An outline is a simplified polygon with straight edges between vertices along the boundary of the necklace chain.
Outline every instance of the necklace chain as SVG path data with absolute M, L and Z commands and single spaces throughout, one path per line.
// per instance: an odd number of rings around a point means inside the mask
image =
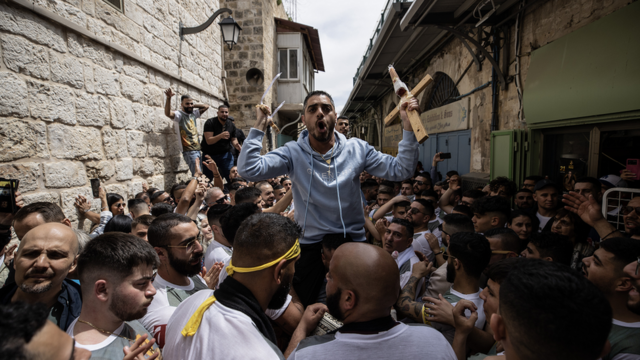
M 79 322 L 86 324 L 99 331 L 106 334 L 112 335 L 125 339 L 129 341 L 135 342 L 135 340 L 133 340 L 127 337 L 120 335 L 114 333 L 97 327 L 89 322 L 78 319 L 78 323 Z
M 325 156 L 313 148 L 313 146 L 311 146 L 312 149 L 321 156 L 322 159 L 330 166 L 333 156 L 335 148 L 335 146 L 336 148 L 335 143 L 331 150 L 331 154 L 328 160 L 324 157 Z

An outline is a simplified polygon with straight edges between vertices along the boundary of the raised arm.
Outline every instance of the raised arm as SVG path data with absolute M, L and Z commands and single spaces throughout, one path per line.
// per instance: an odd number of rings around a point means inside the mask
M 622 234 L 602 216 L 601 207 L 599 203 L 594 200 L 593 196 L 589 195 L 589 199 L 575 192 L 571 192 L 564 195 L 562 200 L 565 205 L 564 208 L 578 215 L 584 222 L 593 227 L 601 238 L 603 240 L 614 237 L 622 237 Z
M 393 198 L 385 204 L 380 207 L 376 212 L 373 217 L 372 220 L 374 222 L 382 218 L 384 218 L 385 214 L 389 212 L 393 209 L 394 204 L 401 201 L 409 201 L 409 200 L 406 196 L 400 195 Z
M 205 159 L 203 162 L 204 166 L 206 166 L 213 174 L 213 180 L 214 186 L 220 188 L 220 189 L 224 188 L 224 186 L 221 175 L 220 174 L 216 164 L 209 155 L 205 155 Z
M 414 263 L 411 276 L 407 283 L 402 289 L 396 304 L 396 308 L 399 314 L 398 318 L 402 318 L 407 317 L 419 322 L 423 323 L 422 310 L 424 304 L 420 302 L 415 301 L 416 295 L 417 287 L 421 279 L 428 275 L 433 270 L 433 264 L 427 260 Z
M 166 97 L 165 108 L 165 115 L 171 119 L 173 120 L 175 116 L 175 111 L 174 113 L 171 109 L 171 100 L 174 95 L 174 94 L 171 88 L 168 88 L 165 92 Z
M 209 105 L 204 104 L 200 103 L 198 103 L 193 105 L 194 108 L 198 108 L 200 113 L 201 114 L 205 112 L 209 109 Z
M 440 208 L 448 214 L 452 214 L 455 204 L 450 204 L 452 195 L 456 190 L 460 189 L 459 179 L 459 175 L 455 175 L 450 178 L 449 183 L 449 187 L 446 191 L 442 196 L 439 203 Z
M 410 178 L 413 174 L 417 164 L 419 155 L 418 147 L 419 145 L 413 132 L 407 113 L 408 110 L 419 110 L 418 102 L 415 98 L 410 101 L 403 103 L 400 109 L 400 114 L 403 126 L 403 138 L 398 145 L 398 153 L 396 157 L 386 154 L 380 153 L 371 146 L 367 145 L 366 161 L 364 170 L 372 175 L 392 181 L 401 181 Z
M 292 191 L 288 191 L 283 197 L 280 201 L 276 202 L 276 204 L 270 208 L 266 209 L 263 209 L 263 212 L 274 213 L 279 214 L 285 211 L 286 209 L 290 204 L 292 200 Z
M 260 155 L 262 148 L 262 141 L 266 124 L 266 116 L 260 109 L 256 108 L 257 120 L 254 126 L 250 131 L 248 138 L 245 141 L 237 163 L 239 175 L 243 178 L 249 181 L 258 181 L 279 176 L 291 172 L 292 168 L 290 153 L 287 146 L 280 147 L 264 155 Z
M 434 155 L 434 157 L 432 161 L 432 165 L 430 171 L 430 175 L 433 183 L 437 182 L 437 163 L 445 160 L 439 158 L 442 153 L 443 152 L 439 152 Z
M 193 197 L 195 192 L 198 185 L 198 180 L 195 178 L 190 181 L 179 200 L 176 208 L 175 213 L 185 215 L 189 209 L 189 205 Z

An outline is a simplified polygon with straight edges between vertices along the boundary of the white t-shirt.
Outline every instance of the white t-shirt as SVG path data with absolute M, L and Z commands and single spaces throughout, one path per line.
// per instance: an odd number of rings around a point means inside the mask
M 228 259 L 230 259 L 233 252 L 232 248 L 226 246 L 218 242 L 214 238 L 210 243 L 206 250 L 204 260 L 204 264 L 207 269 L 211 269 L 211 268 L 215 262 L 220 262 L 227 263 Z
M 433 262 L 435 257 L 435 256 L 429 244 L 424 235 L 432 232 L 427 230 L 420 232 L 414 233 L 412 245 L 414 251 L 419 251 L 427 257 L 429 261 Z M 440 244 L 440 239 L 439 242 Z
M 214 302 L 204 313 L 201 323 L 194 336 L 185 337 L 181 333 L 184 327 L 201 304 L 213 294 L 213 290 L 205 290 L 197 293 L 185 300 L 177 307 L 168 324 L 166 334 L 166 340 L 163 352 L 164 360 L 203 359 L 263 359 L 268 360 L 285 359 L 279 349 L 260 333 L 250 318 L 243 313 L 226 307 L 218 301 Z
M 431 327 L 420 324 L 399 324 L 387 331 L 371 334 L 342 333 L 339 331 L 335 334 L 309 337 L 303 340 L 288 358 L 288 360 L 320 360 L 324 359 L 335 360 L 408 359 L 443 360 L 453 360 L 457 359 L 452 348 L 443 336 Z
M 198 275 L 189 279 L 189 285 L 185 286 L 181 286 L 170 283 L 163 279 L 157 274 L 153 284 L 156 289 L 156 294 L 147 310 L 147 314 L 138 321 L 152 334 L 160 348 L 163 348 L 165 341 L 165 332 L 169 320 L 178 305 L 187 298 L 199 291 L 208 289 L 205 280 Z
M 552 217 L 546 217 L 541 215 L 537 212 L 536 211 L 536 215 L 539 220 L 539 227 L 538 232 L 542 232 L 542 231 Z
M 145 334 L 149 335 L 146 341 L 150 341 L 152 337 L 138 321 L 133 321 L 129 322 L 124 322 L 112 333 L 126 337 L 124 338 L 114 335 L 110 335 L 103 341 L 97 344 L 88 345 L 82 344 L 76 341 L 74 346 L 91 351 L 92 355 L 91 358 L 98 359 L 122 359 L 124 355 L 123 350 L 124 346 L 132 346 L 126 338 L 134 339 Z M 75 319 L 70 325 L 65 333 L 75 339 L 74 330 L 78 320 L 79 319 Z M 158 347 L 154 343 L 153 349 L 145 355 L 151 355 Z
M 472 302 L 476 305 L 477 309 L 478 318 L 474 326 L 483 330 L 486 320 L 483 305 L 484 301 L 479 296 L 482 290 L 481 288 L 477 293 L 469 294 L 463 294 L 454 290 L 452 285 L 450 289 L 443 296 L 446 300 L 454 306 L 462 299 L 468 300 Z M 435 322 L 431 322 L 433 327 L 441 332 L 450 343 L 452 344 L 455 333 L 455 328 L 451 326 Z M 465 310 L 465 316 L 468 318 L 471 314 L 470 310 Z

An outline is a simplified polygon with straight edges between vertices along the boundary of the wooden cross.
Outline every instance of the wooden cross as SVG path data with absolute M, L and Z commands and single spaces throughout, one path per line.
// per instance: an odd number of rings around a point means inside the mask
M 429 136 L 427 132 L 424 128 L 421 121 L 420 116 L 417 111 L 411 111 L 407 113 L 417 139 L 420 144 L 427 140 Z M 411 91 L 414 97 L 416 97 L 434 80 L 431 76 L 427 74 Z M 384 125 L 387 126 L 394 122 L 398 118 L 399 114 L 399 107 L 397 106 L 384 120 Z

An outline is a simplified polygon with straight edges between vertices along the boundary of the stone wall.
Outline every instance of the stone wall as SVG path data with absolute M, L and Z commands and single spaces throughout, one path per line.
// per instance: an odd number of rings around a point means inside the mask
M 200 34 L 186 36 L 182 42 L 178 35 L 178 22 L 182 21 L 186 26 L 195 26 L 205 21 L 219 7 L 218 0 L 124 0 L 125 10 L 123 14 L 101 0 L 36 0 L 34 5 L 41 13 L 36 13 L 9 0 L 0 4 L 0 177 L 21 179 L 20 188 L 27 203 L 38 201 L 51 201 L 61 205 L 66 215 L 76 224 L 81 219 L 72 203 L 77 194 L 91 198 L 89 179 L 99 178 L 108 192 L 116 192 L 128 198 L 141 191 L 144 180 L 151 186 L 166 189 L 190 176 L 181 154 L 181 146 L 174 132 L 173 122 L 164 115 L 164 89 L 171 86 L 177 94 L 171 108 L 177 109 L 180 95 L 189 93 L 196 101 L 210 104 L 211 108 L 198 123 L 200 132 L 206 118 L 214 115 L 217 107 L 222 101 L 220 28 L 215 24 Z M 129 56 L 104 45 L 110 43 L 128 50 Z M 62 20 L 55 22 L 56 15 L 70 21 L 71 25 Z M 94 200 L 94 210 L 99 210 L 99 200 Z M 93 39 L 81 33 L 86 31 Z M 81 224 L 88 228 L 88 221 Z
M 535 5 L 522 16 L 520 70 L 523 90 L 526 83 L 531 51 L 593 22 L 631 3 L 631 0 L 549 0 L 540 5 Z M 489 173 L 490 149 L 490 130 L 492 106 L 492 91 L 490 86 L 470 95 L 471 161 L 470 168 L 471 172 Z M 454 38 L 450 41 L 438 52 L 404 79 L 410 87 L 414 86 L 427 74 L 433 75 L 437 72 L 443 72 L 456 81 L 460 78 L 467 67 L 473 60 L 469 53 L 460 41 Z M 499 89 L 498 130 L 526 129 L 526 122 L 520 122 L 517 115 L 519 106 L 515 82 L 510 82 L 506 90 Z M 459 94 L 465 94 L 491 80 L 491 64 L 485 60 L 480 73 L 474 64 L 462 78 L 458 86 Z M 389 94 L 362 115 L 357 121 L 362 122 L 368 119 L 379 119 L 377 107 L 382 103 L 385 117 L 391 103 L 397 103 L 397 95 Z M 515 33 L 515 26 L 511 26 L 510 61 L 509 75 L 515 74 L 515 53 L 514 49 Z
M 243 28 L 238 44 L 231 50 L 226 48 L 224 54 L 224 68 L 227 72 L 227 86 L 229 94 L 230 115 L 234 117 L 236 126 L 247 131 L 253 124 L 255 117 L 255 107 L 260 101 L 262 95 L 277 72 L 276 33 L 274 17 L 287 18 L 283 5 L 278 5 L 277 0 L 221 0 L 221 6 L 227 7 L 234 11 L 232 16 Z M 259 86 L 251 86 L 246 79 L 246 72 L 253 68 L 259 69 L 264 74 L 264 82 Z M 277 97 L 277 82 L 264 100 L 265 104 L 272 105 Z

